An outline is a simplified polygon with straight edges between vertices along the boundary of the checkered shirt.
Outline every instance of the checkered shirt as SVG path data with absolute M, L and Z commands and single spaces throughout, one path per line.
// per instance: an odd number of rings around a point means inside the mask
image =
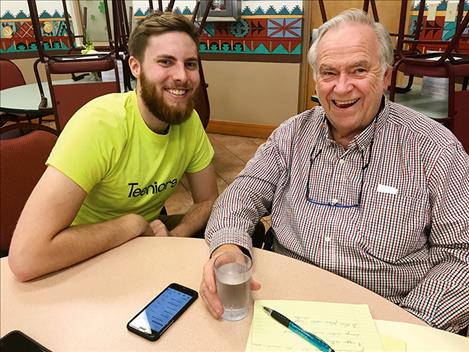
M 206 229 L 206 238 L 212 251 L 224 243 L 234 243 L 251 251 L 251 234 L 260 217 L 271 214 L 274 233 L 274 251 L 315 265 L 353 281 L 385 297 L 433 326 L 452 331 L 458 331 L 469 324 L 469 184 L 468 180 L 469 158 L 459 141 L 443 126 L 414 111 L 385 99 L 384 106 L 371 124 L 351 141 L 347 150 L 332 140 L 323 108 L 315 108 L 293 117 L 282 124 L 259 149 L 240 174 L 218 199 Z M 360 204 L 355 207 L 341 207 L 316 204 L 327 203 L 350 205 Z

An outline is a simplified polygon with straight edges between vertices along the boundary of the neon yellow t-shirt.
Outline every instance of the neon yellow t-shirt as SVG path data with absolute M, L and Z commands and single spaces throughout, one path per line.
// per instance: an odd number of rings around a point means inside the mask
M 141 215 L 148 221 L 157 218 L 167 198 L 173 193 L 185 172 L 194 173 L 202 170 L 208 166 L 213 158 L 214 152 L 198 116 L 195 110 L 188 120 L 179 125 L 171 125 L 167 134 L 163 135 L 156 134 L 148 128 L 138 110 L 136 92 L 127 92 L 106 95 L 93 100 L 80 109 L 66 125 L 48 159 L 47 164 L 57 169 L 75 182 L 87 192 L 87 196 L 72 224 L 76 225 L 95 223 L 109 220 L 128 213 L 136 213 Z

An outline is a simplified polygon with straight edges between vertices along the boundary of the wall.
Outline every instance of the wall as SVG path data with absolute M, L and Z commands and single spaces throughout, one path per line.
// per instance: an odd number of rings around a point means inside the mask
M 29 16 L 29 9 L 26 0 L 10 0 L 0 2 L 0 21 L 1 25 L 0 38 L 0 54 L 29 54 L 29 57 L 34 56 L 37 50 L 34 33 Z M 36 2 L 40 22 L 42 26 L 42 34 L 46 50 L 68 51 L 70 45 L 69 44 L 62 1 L 56 0 L 44 0 Z M 68 0 L 66 2 L 68 11 L 72 18 L 71 25 L 73 28 L 73 19 L 76 18 L 74 6 L 72 1 Z
M 215 23 L 208 22 L 201 37 L 202 63 L 206 80 L 209 85 L 208 90 L 211 110 L 209 130 L 215 132 L 224 132 L 227 127 L 230 133 L 265 137 L 279 124 L 298 112 L 298 100 L 302 37 L 301 32 L 303 16 L 301 0 L 271 1 L 242 0 L 241 5 L 241 16 L 237 22 Z M 190 15 L 195 1 L 176 1 L 174 11 Z M 134 0 L 134 13 L 138 17 L 148 13 L 148 2 Z M 249 124 L 248 132 L 243 124 Z
M 203 66 L 206 80 L 209 85 L 208 91 L 211 107 L 211 120 L 216 120 L 263 125 L 276 126 L 297 113 L 299 70 L 299 64 L 285 63 L 214 61 L 204 61 Z
M 458 0 L 428 0 L 424 10 L 422 26 L 419 39 L 425 40 L 448 41 L 454 36 L 457 22 Z M 419 9 L 419 1 L 415 0 L 411 12 L 411 21 L 409 33 L 415 32 Z M 460 41 L 458 51 L 464 53 L 469 53 L 469 29 L 466 29 L 465 33 Z M 430 51 L 445 51 L 446 45 L 436 44 L 431 45 L 427 44 L 417 46 L 423 52 Z M 465 0 L 464 10 L 462 15 L 464 16 L 469 9 L 469 0 Z
M 210 52 L 210 57 L 203 61 L 204 72 L 209 86 L 208 91 L 211 107 L 211 120 L 227 123 L 233 126 L 244 124 L 253 125 L 251 129 L 256 129 L 256 125 L 267 126 L 268 132 L 291 116 L 297 114 L 299 77 L 300 71 L 302 4 L 302 0 L 264 1 L 243 0 L 241 4 L 243 14 L 238 22 L 225 24 L 211 24 L 209 32 L 204 33 L 205 42 L 226 41 L 230 50 L 223 52 Z M 32 70 L 33 59 L 19 59 L 14 60 L 20 67 L 28 83 L 35 82 Z M 134 12 L 146 13 L 148 9 L 148 2 L 133 0 Z M 25 0 L 15 0 L 16 6 L 11 12 L 15 16 L 21 8 L 27 16 L 29 12 Z M 182 13 L 189 15 L 195 1 L 178 1 Z M 60 0 L 49 1 L 48 13 L 54 8 L 61 9 Z M 236 41 L 247 47 L 254 42 L 253 51 L 240 51 Z M 103 21 L 89 21 L 88 26 L 104 25 Z M 6 12 L 5 1 L 2 1 L 2 15 Z M 80 0 L 82 6 L 93 0 Z M 96 36 L 96 31 L 90 30 L 90 34 Z M 97 12 L 91 11 L 97 17 L 101 15 Z M 263 131 L 259 136 L 266 136 Z M 70 11 L 73 6 L 68 6 Z M 17 4 L 23 3 L 22 7 Z M 226 28 L 227 33 L 223 34 Z

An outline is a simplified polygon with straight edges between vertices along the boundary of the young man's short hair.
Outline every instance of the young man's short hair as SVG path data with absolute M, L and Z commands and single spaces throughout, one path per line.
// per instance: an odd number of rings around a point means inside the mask
M 195 27 L 193 23 L 189 19 L 182 15 L 169 12 L 163 12 L 157 11 L 148 15 L 135 27 L 130 36 L 128 46 L 129 44 L 129 53 L 138 60 L 142 61 L 149 37 L 163 34 L 169 32 L 183 32 L 189 35 L 196 45 L 198 47 L 199 42 Z

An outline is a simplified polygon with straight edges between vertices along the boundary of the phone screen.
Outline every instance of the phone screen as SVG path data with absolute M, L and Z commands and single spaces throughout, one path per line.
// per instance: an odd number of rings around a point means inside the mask
M 135 332 L 144 337 L 154 340 L 158 338 L 182 313 L 197 297 L 197 292 L 183 286 L 175 284 L 171 284 L 152 301 L 135 317 L 128 323 L 129 330 Z

